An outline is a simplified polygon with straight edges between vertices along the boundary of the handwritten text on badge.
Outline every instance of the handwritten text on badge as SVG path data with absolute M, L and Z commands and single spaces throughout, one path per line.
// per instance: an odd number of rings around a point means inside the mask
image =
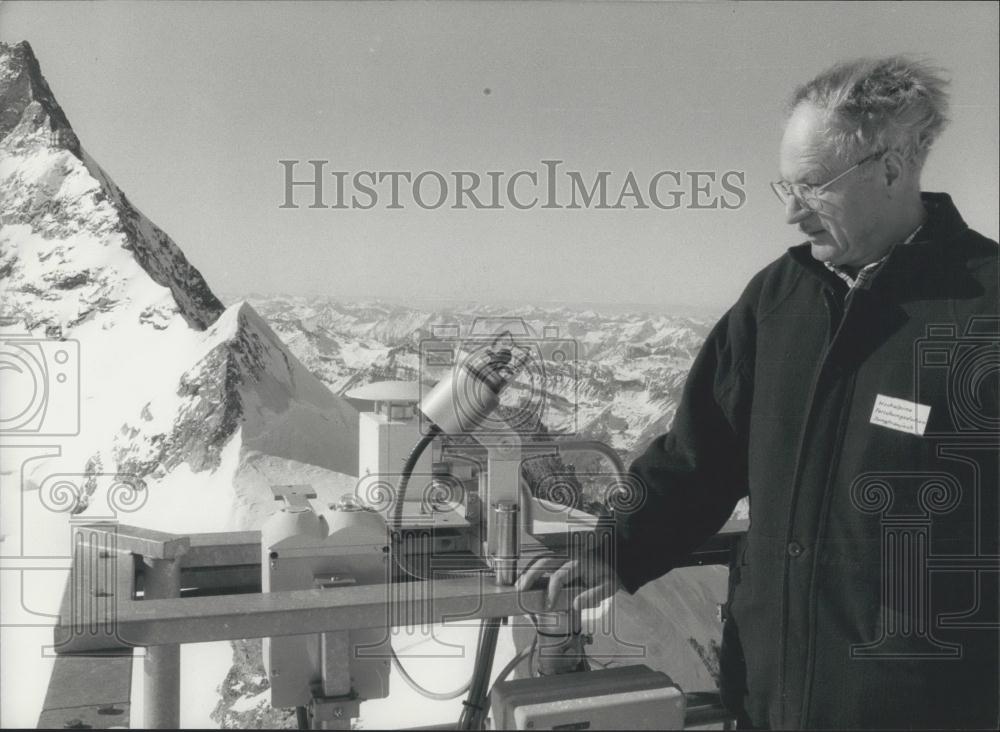
M 931 407 L 878 393 L 870 419 L 870 423 L 887 428 L 920 436 L 924 434 L 929 416 Z

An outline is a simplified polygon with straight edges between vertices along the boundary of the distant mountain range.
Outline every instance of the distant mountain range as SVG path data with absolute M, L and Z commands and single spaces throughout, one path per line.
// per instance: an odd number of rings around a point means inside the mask
M 434 329 L 454 325 L 459 341 L 470 334 L 476 320 L 519 322 L 541 344 L 568 342 L 577 360 L 571 373 L 551 359 L 544 359 L 545 385 L 553 407 L 547 414 L 551 428 L 558 432 L 574 431 L 584 438 L 603 440 L 628 458 L 671 422 L 684 378 L 711 324 L 710 320 L 636 312 L 610 313 L 529 305 L 515 307 L 475 304 L 430 310 L 379 301 L 352 301 L 319 297 L 263 296 L 250 294 L 246 298 L 282 338 L 295 355 L 336 393 L 342 394 L 359 385 L 383 379 L 416 379 L 421 377 L 420 346 L 437 339 Z M 516 383 L 510 398 L 519 395 Z M 520 383 L 522 391 L 531 385 Z

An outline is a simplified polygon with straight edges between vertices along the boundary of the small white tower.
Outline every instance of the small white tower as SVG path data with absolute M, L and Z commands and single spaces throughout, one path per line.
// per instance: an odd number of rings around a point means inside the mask
M 420 399 L 420 382 L 384 381 L 369 384 L 345 393 L 350 398 L 374 402 L 374 411 L 361 412 L 359 416 L 359 478 L 363 479 L 367 475 L 392 477 L 394 485 L 408 456 L 421 437 L 420 422 L 416 417 L 416 406 Z M 432 461 L 432 449 L 424 451 L 414 470 L 413 476 L 415 485 L 426 483 L 431 475 Z

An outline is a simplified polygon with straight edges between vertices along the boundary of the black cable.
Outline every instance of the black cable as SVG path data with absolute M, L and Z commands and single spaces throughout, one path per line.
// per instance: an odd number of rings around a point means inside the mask
M 427 433 L 417 443 L 404 463 L 402 470 L 392 517 L 392 530 L 398 535 L 402 522 L 403 505 L 410 477 L 419 459 L 426 448 L 441 431 L 437 425 L 432 424 Z
M 458 730 L 477 730 L 482 728 L 484 718 L 483 714 L 485 698 L 488 691 L 490 678 L 500 625 L 501 618 L 495 617 L 488 619 L 485 623 L 476 657 L 476 665 L 472 682 L 467 698 L 463 703 L 463 709 L 458 724 Z
M 441 429 L 435 424 L 431 424 L 427 432 L 416 444 L 405 461 L 403 465 L 392 511 L 390 526 L 391 534 L 394 545 L 392 554 L 394 562 L 403 573 L 417 580 L 423 580 L 430 579 L 418 575 L 404 564 L 402 557 L 402 534 L 401 530 L 403 509 L 407 488 L 413 471 L 424 450 L 441 433 Z
M 480 729 L 483 724 L 484 701 L 487 694 L 500 625 L 500 618 L 489 618 L 481 626 L 476 658 L 476 665 L 458 725 L 458 729 Z M 391 527 L 397 550 L 393 554 L 397 565 L 403 572 L 418 579 L 428 579 L 416 575 L 405 566 L 402 560 L 402 514 L 406 492 L 411 475 L 424 450 L 442 432 L 437 425 L 431 425 L 430 429 L 417 443 L 406 460 L 402 469 L 392 516 Z

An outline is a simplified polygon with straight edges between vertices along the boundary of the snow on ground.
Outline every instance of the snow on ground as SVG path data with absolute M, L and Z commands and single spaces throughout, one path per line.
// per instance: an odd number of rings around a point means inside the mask
M 222 451 L 220 467 L 214 471 L 193 472 L 188 464 L 182 463 L 161 479 L 147 479 L 144 497 L 139 497 L 135 508 L 121 515 L 121 522 L 150 529 L 178 534 L 240 530 L 237 522 L 235 491 L 230 477 L 237 471 L 242 447 L 239 431 Z M 92 511 L 100 511 L 106 503 L 98 498 L 79 517 L 84 520 Z
M 430 633 L 420 634 L 417 629 L 401 628 L 393 631 L 393 645 L 402 664 L 411 677 L 426 689 L 436 692 L 450 692 L 462 686 L 470 677 L 475 663 L 475 651 L 479 627 L 477 622 L 433 626 Z M 390 678 L 390 695 L 386 699 L 366 701 L 361 704 L 359 722 L 362 729 L 394 729 L 457 722 L 465 695 L 449 701 L 429 700 L 408 686 L 393 667 Z M 516 654 L 509 626 L 503 626 L 499 636 L 491 681 Z
M 181 647 L 181 662 L 182 696 L 180 726 L 187 729 L 211 728 L 218 726 L 209 716 L 219 701 L 219 685 L 225 677 L 232 664 L 232 648 L 228 641 L 206 643 L 186 644 Z
M 70 537 L 65 515 L 46 510 L 37 505 L 37 492 L 21 494 L 20 464 L 51 452 L 51 448 L 16 448 L 5 446 L 0 449 L 0 532 L 5 537 L 0 544 L 0 615 L 3 619 L 4 632 L 0 653 L 0 727 L 34 727 L 37 723 L 54 659 L 43 654 L 43 649 L 52 643 L 53 614 L 57 612 L 69 564 Z
M 210 716 L 219 700 L 219 687 L 232 665 L 232 648 L 228 641 L 181 645 L 181 684 L 180 729 L 197 729 L 218 728 L 217 723 Z M 132 669 L 130 720 L 129 726 L 133 729 L 141 729 L 143 725 L 144 693 L 144 667 L 141 651 L 136 654 Z

